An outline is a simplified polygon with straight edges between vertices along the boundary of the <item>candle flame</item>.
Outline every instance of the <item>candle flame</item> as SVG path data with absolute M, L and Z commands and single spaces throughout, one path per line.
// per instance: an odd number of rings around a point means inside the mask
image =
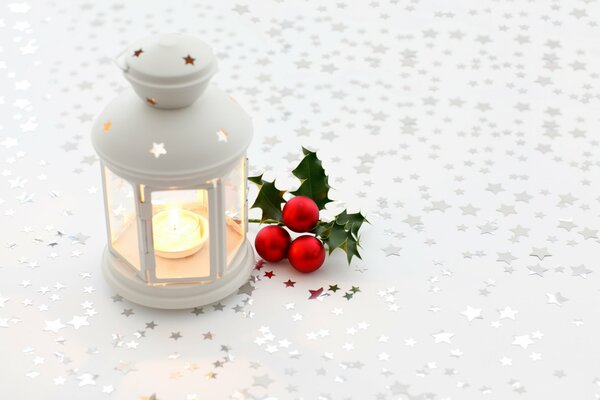
M 179 227 L 180 223 L 180 211 L 176 208 L 171 208 L 169 211 L 169 223 L 172 227 L 173 231 L 177 231 Z

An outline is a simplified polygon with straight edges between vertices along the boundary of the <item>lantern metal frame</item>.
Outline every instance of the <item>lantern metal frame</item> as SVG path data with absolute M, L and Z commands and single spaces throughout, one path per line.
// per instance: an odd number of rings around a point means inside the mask
M 241 185 L 244 202 L 241 209 L 243 216 L 242 221 L 244 225 L 241 242 L 228 264 L 226 248 L 226 234 L 227 224 L 224 204 L 226 196 L 223 185 L 223 178 L 236 169 L 236 164 L 220 177 L 206 182 L 193 185 L 172 187 L 154 185 L 148 186 L 141 182 L 132 182 L 120 176 L 102 161 L 101 166 L 108 241 L 103 260 L 103 273 L 111 285 L 120 293 L 135 302 L 157 308 L 178 308 L 202 305 L 221 299 L 227 293 L 238 288 L 246 281 L 248 266 L 253 267 L 247 261 L 249 256 L 253 259 L 254 253 L 247 239 L 248 222 L 247 217 L 247 160 L 244 156 L 242 163 L 243 172 Z M 152 192 L 176 190 L 207 190 L 208 207 L 210 274 L 204 277 L 172 278 L 156 278 L 156 264 L 153 240 L 152 207 Z M 110 202 L 108 198 L 106 172 L 107 168 L 116 176 L 130 183 L 133 189 L 133 195 L 137 225 L 137 236 L 139 255 L 139 269 L 132 265 L 113 245 L 111 235 L 108 209 Z M 241 278 L 231 280 L 229 285 L 216 285 L 212 291 L 204 292 L 193 291 L 191 296 L 189 288 L 182 284 L 200 285 L 213 284 L 228 274 Z

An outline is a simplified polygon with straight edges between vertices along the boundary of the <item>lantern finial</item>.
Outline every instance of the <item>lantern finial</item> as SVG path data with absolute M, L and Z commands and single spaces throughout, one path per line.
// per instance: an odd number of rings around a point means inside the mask
M 150 107 L 168 109 L 180 108 L 188 106 L 195 102 L 202 94 L 206 88 L 210 79 L 217 72 L 217 61 L 211 49 L 206 43 L 191 35 L 175 33 L 166 33 L 148 37 L 129 47 L 116 57 L 115 64 L 123 71 L 125 76 L 141 99 Z

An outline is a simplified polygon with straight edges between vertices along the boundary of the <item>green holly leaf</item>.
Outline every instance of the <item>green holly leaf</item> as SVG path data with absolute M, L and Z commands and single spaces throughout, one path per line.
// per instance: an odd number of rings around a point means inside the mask
M 292 172 L 301 182 L 300 187 L 291 193 L 297 196 L 305 196 L 314 200 L 320 210 L 325 208 L 326 204 L 332 201 L 328 196 L 330 187 L 328 181 L 328 177 L 323 168 L 321 160 L 317 157 L 316 152 L 313 152 L 303 147 L 302 149 L 304 157 L 298 165 Z
M 346 242 L 348 238 L 348 231 L 341 225 L 334 223 L 327 239 L 327 243 L 329 250 L 329 255 L 337 248 L 342 246 L 344 242 Z
M 254 183 L 260 188 L 255 201 L 251 208 L 260 208 L 262 212 L 261 219 L 261 223 L 268 220 L 281 221 L 282 217 L 281 204 L 286 202 L 283 198 L 285 191 L 282 191 L 276 188 L 275 184 L 275 180 L 271 182 L 262 179 L 263 174 L 252 177 L 248 177 L 248 180 Z
M 348 236 L 347 240 L 340 247 L 346 252 L 347 256 L 348 264 L 350 264 L 353 257 L 355 256 L 360 259 L 362 259 L 361 255 L 359 253 L 358 249 L 360 246 L 358 239 L 357 239 L 353 236 Z
M 337 215 L 335 219 L 336 223 L 343 225 L 349 230 L 356 236 L 357 236 L 360 229 L 364 222 L 370 223 L 366 218 L 361 212 L 348 214 L 346 210 L 344 211 Z
M 361 212 L 349 214 L 345 209 L 340 214 L 336 215 L 332 221 L 325 223 L 319 224 L 313 231 L 323 242 L 327 247 L 330 255 L 335 249 L 340 248 L 346 253 L 348 264 L 350 264 L 354 256 L 361 259 L 359 251 L 360 246 L 358 234 L 361 227 L 364 222 L 369 222 Z
M 323 239 L 328 237 L 334 224 L 334 220 L 330 222 L 322 222 L 317 225 L 313 230 L 312 232 L 317 236 Z

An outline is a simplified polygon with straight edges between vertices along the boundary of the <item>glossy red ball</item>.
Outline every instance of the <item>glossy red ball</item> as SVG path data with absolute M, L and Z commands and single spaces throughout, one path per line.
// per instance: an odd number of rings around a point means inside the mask
M 296 196 L 287 202 L 284 207 L 282 213 L 282 218 L 285 225 L 294 232 L 309 232 L 316 226 L 319 220 L 319 210 L 317 204 L 310 198 L 303 196 Z
M 259 231 L 255 239 L 255 247 L 258 254 L 265 260 L 271 262 L 279 262 L 287 256 L 291 240 L 290 234 L 283 227 L 275 225 L 271 225 L 263 228 Z
M 309 235 L 304 235 L 295 239 L 291 244 L 288 251 L 288 258 L 293 267 L 298 271 L 306 273 L 315 271 L 322 266 L 326 256 L 323 244 L 319 239 Z

